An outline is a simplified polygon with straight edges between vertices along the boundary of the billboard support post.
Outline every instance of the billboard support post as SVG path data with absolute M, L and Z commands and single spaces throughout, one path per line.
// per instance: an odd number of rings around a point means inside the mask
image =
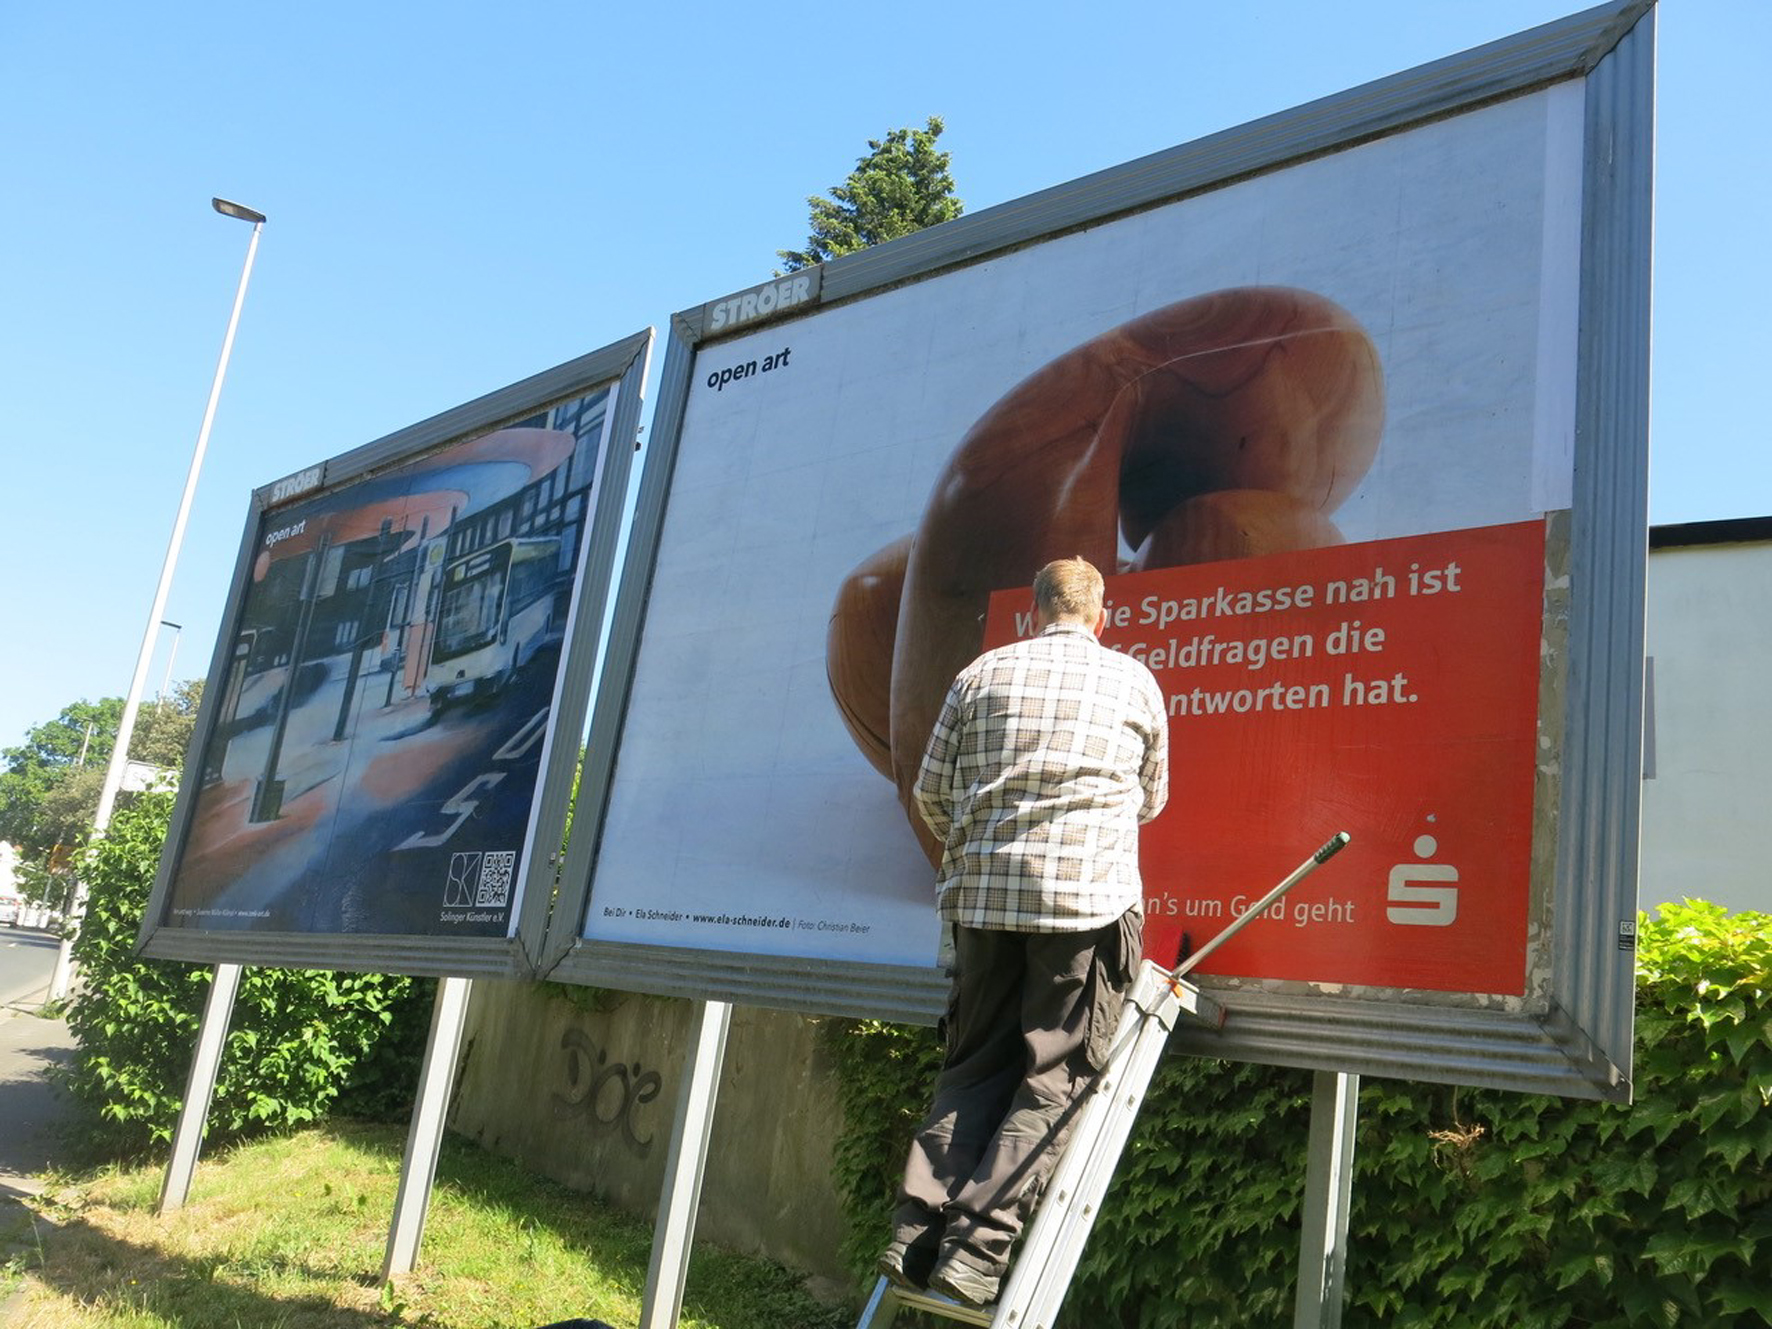
M 216 964 L 199 1027 L 196 1046 L 157 1211 L 161 1215 L 178 1210 L 186 1201 L 196 1165 L 232 1012 L 243 968 L 237 963 Z
M 1321 1070 L 1314 1072 L 1298 1280 L 1293 1329 L 1339 1329 L 1345 1288 L 1346 1247 L 1351 1197 L 1359 1075 Z
M 421 1241 L 472 984 L 471 979 L 454 977 L 440 979 L 433 1007 L 431 1028 L 421 1073 L 418 1099 L 413 1111 L 383 1268 L 382 1279 L 413 1271 Z
M 730 1003 L 708 1001 L 697 1004 L 692 1041 L 686 1055 L 684 1081 L 677 1108 L 655 1233 L 639 1329 L 674 1329 L 679 1318 L 714 1115 L 717 1092 L 731 1018 Z

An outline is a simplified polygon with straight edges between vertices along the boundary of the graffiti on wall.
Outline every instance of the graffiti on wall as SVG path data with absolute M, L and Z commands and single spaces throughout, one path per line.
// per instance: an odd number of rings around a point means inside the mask
M 642 1133 L 644 1109 L 661 1095 L 663 1082 L 657 1070 L 644 1070 L 640 1062 L 611 1061 L 607 1050 L 600 1048 L 583 1029 L 567 1028 L 562 1034 L 564 1088 L 552 1093 L 555 1120 L 582 1118 L 594 1133 L 616 1135 L 635 1157 L 646 1158 L 651 1152 L 656 1132 Z

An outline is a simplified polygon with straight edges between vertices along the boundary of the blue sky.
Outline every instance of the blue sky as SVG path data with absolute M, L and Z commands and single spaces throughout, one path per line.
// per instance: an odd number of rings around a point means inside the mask
M 127 689 L 250 231 L 209 210 L 218 193 L 270 216 L 166 617 L 180 624 L 173 677 L 206 672 L 252 488 L 762 279 L 806 236 L 806 195 L 841 181 L 871 137 L 940 113 L 962 198 L 973 211 L 1552 20 L 1581 7 L 1561 0 L 1366 0 L 1017 6 L 912 3 L 839 12 L 828 6 L 509 4 L 124 5 L 0 6 L 0 116 L 8 127 L 0 226 L 0 540 L 7 556 L 0 601 L 11 647 L 0 661 L 0 747 L 78 699 Z M 1767 343 L 1758 318 L 1772 299 L 1767 158 L 1772 7 L 1763 0 L 1668 0 L 1659 13 L 1659 103 L 1651 520 L 1659 523 L 1772 514 L 1772 454 L 1760 405 Z M 174 634 L 166 634 L 148 677 L 159 688 Z

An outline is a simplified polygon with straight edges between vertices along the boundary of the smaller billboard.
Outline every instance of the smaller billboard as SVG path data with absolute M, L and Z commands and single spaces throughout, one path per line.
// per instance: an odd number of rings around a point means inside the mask
M 262 489 L 256 496 L 143 940 L 150 955 L 431 972 L 526 970 L 517 934 L 525 893 L 538 875 L 551 884 L 613 553 L 650 334 L 643 334 Z

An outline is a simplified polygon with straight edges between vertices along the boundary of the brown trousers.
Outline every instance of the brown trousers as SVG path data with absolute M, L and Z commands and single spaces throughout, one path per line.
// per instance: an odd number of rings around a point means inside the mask
M 894 1238 L 920 1248 L 940 1247 L 940 1256 L 998 1276 L 1007 1268 L 1011 1248 L 1061 1150 L 1076 1108 L 1104 1064 L 1141 948 L 1142 916 L 1135 910 L 1099 929 L 1073 933 L 1002 932 L 956 927 L 956 969 L 946 1022 L 947 1052 L 930 1111 L 913 1140 L 894 1218 Z

